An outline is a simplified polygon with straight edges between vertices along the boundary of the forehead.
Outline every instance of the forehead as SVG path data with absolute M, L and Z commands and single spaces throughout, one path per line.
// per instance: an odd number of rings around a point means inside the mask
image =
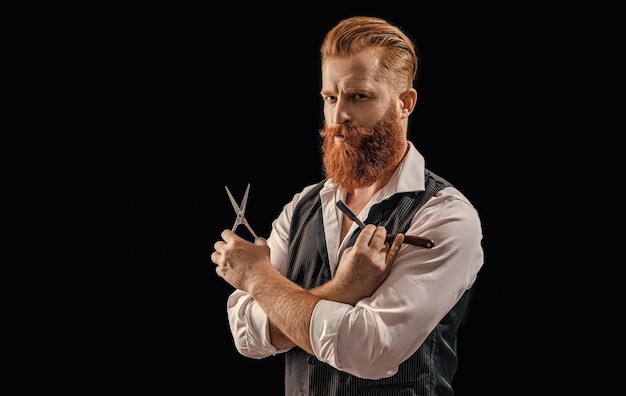
M 322 84 L 324 89 L 337 88 L 362 85 L 369 85 L 375 83 L 380 62 L 379 57 L 380 49 L 376 48 L 369 48 L 360 52 L 353 56 L 345 57 L 339 57 L 326 59 L 322 65 Z

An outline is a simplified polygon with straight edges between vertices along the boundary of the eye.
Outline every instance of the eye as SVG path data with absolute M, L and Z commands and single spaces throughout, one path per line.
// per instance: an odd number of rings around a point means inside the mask
M 368 97 L 368 96 L 364 94 L 357 93 L 352 95 L 351 94 L 352 100 L 359 102 L 363 101 L 369 98 Z
M 325 102 L 333 103 L 336 102 L 336 96 L 332 96 L 328 95 L 330 96 L 325 96 L 324 99 Z

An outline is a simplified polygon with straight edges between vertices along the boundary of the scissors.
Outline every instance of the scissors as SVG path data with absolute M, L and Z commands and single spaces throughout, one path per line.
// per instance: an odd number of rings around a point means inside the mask
M 238 205 L 230 191 L 227 186 L 225 188 L 230 200 L 233 207 L 237 215 L 236 219 L 231 230 L 234 232 L 239 225 L 245 225 L 246 227 L 255 239 L 258 239 L 258 237 L 249 224 L 245 217 L 245 213 L 250 186 L 249 182 L 245 191 L 244 196 L 242 200 L 241 205 Z

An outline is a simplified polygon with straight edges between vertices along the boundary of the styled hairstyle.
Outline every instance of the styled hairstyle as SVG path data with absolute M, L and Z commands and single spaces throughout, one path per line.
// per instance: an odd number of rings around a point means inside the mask
M 320 50 L 322 63 L 329 58 L 344 57 L 352 56 L 367 48 L 376 47 L 381 48 L 380 62 L 381 66 L 379 78 L 388 81 L 399 91 L 412 87 L 417 77 L 418 67 L 418 60 L 416 46 L 408 36 L 398 27 L 381 18 L 362 16 L 354 16 L 342 20 L 331 29 L 325 37 Z

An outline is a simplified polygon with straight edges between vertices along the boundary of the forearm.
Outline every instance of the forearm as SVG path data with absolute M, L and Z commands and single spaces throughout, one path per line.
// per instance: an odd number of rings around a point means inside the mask
M 269 324 L 269 329 L 270 339 L 273 346 L 279 350 L 286 350 L 291 348 L 297 345 L 289 338 L 270 320 L 268 320 Z
M 255 284 L 249 292 L 266 314 L 270 322 L 270 333 L 273 345 L 280 349 L 296 345 L 308 352 L 313 353 L 309 332 L 311 316 L 317 303 L 321 298 L 303 289 L 276 271 L 263 277 L 262 281 Z
M 353 293 L 353 289 L 349 285 L 339 281 L 336 279 L 331 279 L 330 281 L 308 291 L 321 299 L 343 303 L 352 305 L 354 306 L 360 299 L 364 297 L 363 295 Z
M 360 300 L 362 296 L 353 295 L 350 288 L 346 285 L 341 285 L 336 280 L 331 280 L 325 284 L 309 290 L 310 293 L 322 299 L 353 305 Z M 269 320 L 269 331 L 272 344 L 278 349 L 284 350 L 292 347 L 296 344 L 270 319 Z

